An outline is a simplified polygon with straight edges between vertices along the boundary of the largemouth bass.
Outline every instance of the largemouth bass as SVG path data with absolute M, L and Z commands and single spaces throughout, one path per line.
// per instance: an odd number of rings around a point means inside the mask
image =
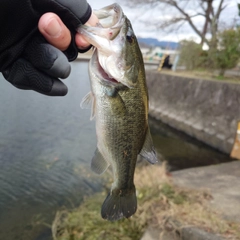
M 124 217 L 128 218 L 136 212 L 137 206 L 136 190 L 134 184 L 134 173 L 138 155 L 140 155 L 152 164 L 156 163 L 157 159 L 149 129 L 148 122 L 148 95 L 145 77 L 144 65 L 141 52 L 130 22 L 123 13 L 121 8 L 118 4 L 114 4 L 95 12 L 99 18 L 101 26 L 93 27 L 82 26 L 78 30 L 92 45 L 96 47 L 89 64 L 89 70 L 91 85 L 91 91 L 82 101 L 82 108 L 92 100 L 92 113 L 91 117 L 96 119 L 97 148 L 92 160 L 91 167 L 94 172 L 101 174 L 111 165 L 114 179 L 110 192 L 103 203 L 101 211 L 102 218 L 112 221 L 120 219 Z

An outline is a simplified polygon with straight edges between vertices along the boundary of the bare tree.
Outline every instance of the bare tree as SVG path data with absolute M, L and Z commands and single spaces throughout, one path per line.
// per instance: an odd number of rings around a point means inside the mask
M 172 10 L 175 10 L 175 16 L 172 16 L 171 19 L 163 20 L 157 23 L 157 27 L 164 29 L 171 27 L 180 28 L 183 24 L 187 22 L 198 36 L 200 37 L 202 46 L 205 42 L 210 48 L 216 46 L 216 38 L 219 26 L 219 21 L 220 15 L 227 5 L 228 0 L 134 0 L 130 1 L 124 0 L 127 5 L 142 6 L 150 5 L 153 7 L 157 7 L 157 5 L 161 5 L 162 9 L 165 13 Z M 211 40 L 207 39 L 207 33 L 211 34 Z M 201 21 L 196 21 L 197 16 L 199 20 L 201 17 Z M 191 11 L 188 10 L 191 9 Z

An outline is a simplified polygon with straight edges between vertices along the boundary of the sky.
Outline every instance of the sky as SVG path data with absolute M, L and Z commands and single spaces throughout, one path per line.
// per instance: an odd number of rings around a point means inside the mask
M 170 19 L 178 13 L 167 9 L 161 9 L 157 7 L 147 9 L 146 6 L 141 8 L 138 7 L 130 8 L 124 5 L 122 5 L 120 0 L 104 0 L 100 1 L 92 0 L 87 0 L 93 9 L 99 9 L 103 7 L 107 6 L 113 3 L 118 2 L 121 6 L 123 8 L 124 14 L 128 17 L 132 24 L 135 34 L 139 37 L 152 37 L 157 39 L 160 41 L 179 41 L 183 39 L 187 39 L 194 38 L 195 41 L 201 41 L 186 22 L 178 31 L 166 32 L 161 29 L 156 27 L 156 22 L 160 19 Z M 229 26 L 233 23 L 234 19 L 238 18 L 238 14 L 237 3 L 240 3 L 240 0 L 225 0 L 228 5 L 222 13 L 220 18 L 221 22 L 220 26 L 223 27 Z M 193 14 L 195 10 L 194 5 L 188 5 L 188 12 Z M 196 17 L 195 20 L 196 24 L 200 24 L 204 20 L 200 17 Z M 145 24 L 144 21 L 150 20 L 151 19 L 152 24 Z M 215 0 L 215 2 L 217 5 L 220 0 Z M 182 2 L 183 4 L 185 0 L 177 0 Z M 239 21 L 240 23 L 240 16 Z

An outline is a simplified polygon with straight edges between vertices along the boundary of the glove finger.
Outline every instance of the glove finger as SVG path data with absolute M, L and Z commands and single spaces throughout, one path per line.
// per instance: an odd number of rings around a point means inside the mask
M 39 71 L 30 63 L 24 59 L 18 59 L 12 66 L 12 67 L 4 71 L 3 70 L 3 75 L 7 81 L 9 81 L 11 84 L 20 89 L 31 90 L 33 90 L 46 95 L 51 96 L 63 96 L 67 94 L 68 90 L 66 86 L 60 81 L 61 80 L 55 79 Z
M 47 41 L 42 37 L 38 36 L 33 39 L 29 44 L 25 50 L 23 54 L 24 58 L 30 62 L 33 66 L 42 71 L 46 73 L 46 74 L 55 78 L 63 78 L 63 79 L 68 77 L 71 71 L 71 67 L 66 56 L 60 50 L 49 44 L 45 42 Z
M 52 12 L 57 14 L 63 21 L 71 31 L 75 31 L 76 27 L 87 22 L 91 15 L 92 11 L 90 6 L 86 1 L 80 0 L 82 1 L 70 0 L 40 0 L 42 1 L 36 0 L 31 0 L 31 3 L 34 9 L 37 9 L 40 14 L 43 14 L 47 12 Z

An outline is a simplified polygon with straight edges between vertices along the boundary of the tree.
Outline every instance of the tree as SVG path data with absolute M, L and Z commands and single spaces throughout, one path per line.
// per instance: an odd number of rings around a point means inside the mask
M 234 68 L 239 60 L 240 56 L 240 28 L 235 29 L 231 28 L 232 29 L 227 29 L 218 33 L 217 36 L 218 41 L 217 43 L 217 47 L 211 49 L 207 51 L 202 51 L 201 45 L 191 40 L 185 40 L 181 41 L 180 46 L 181 44 L 180 53 L 180 60 L 181 64 L 185 66 L 187 70 L 192 70 L 200 68 L 209 69 L 213 70 L 214 69 L 219 70 L 219 75 L 224 76 L 225 71 L 228 69 Z
M 203 67 L 204 63 L 205 60 L 206 62 L 206 56 L 203 55 L 203 51 L 201 45 L 192 40 L 184 40 L 180 42 L 180 64 L 186 67 L 187 70 L 192 70 Z
M 236 66 L 239 59 L 240 53 L 240 29 L 238 28 L 236 29 L 228 29 L 223 31 L 218 34 L 218 40 L 219 38 L 218 44 L 218 48 L 216 49 L 212 49 L 211 54 L 211 58 L 212 58 L 216 68 L 220 70 L 219 73 L 222 77 L 223 76 L 226 70 L 232 68 Z
M 131 1 L 123 0 L 129 5 L 139 6 L 149 4 L 154 7 L 161 6 L 163 10 L 161 14 L 165 13 L 172 10 L 175 10 L 175 16 L 172 16 L 171 19 L 164 20 L 157 23 L 157 27 L 164 29 L 174 26 L 176 30 L 177 29 L 187 22 L 194 31 L 201 39 L 201 46 L 205 43 L 211 48 L 215 48 L 217 44 L 216 42 L 217 38 L 217 34 L 219 29 L 219 19 L 222 12 L 226 7 L 229 0 L 133 0 Z M 206 39 L 209 32 L 211 35 L 211 40 Z M 194 21 L 198 17 L 202 21 Z

